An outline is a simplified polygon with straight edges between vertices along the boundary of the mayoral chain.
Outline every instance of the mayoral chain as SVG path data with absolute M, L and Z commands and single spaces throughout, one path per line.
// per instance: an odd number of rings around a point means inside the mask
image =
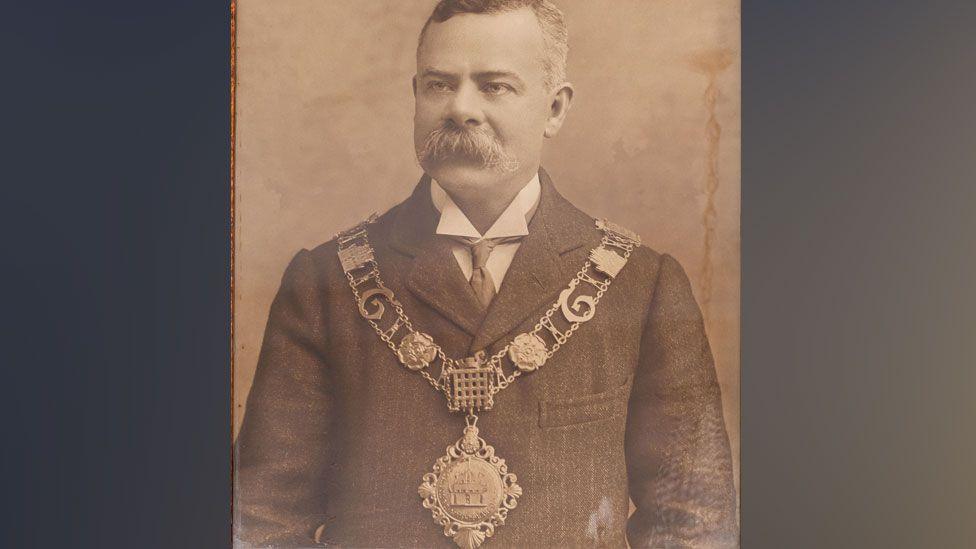
M 484 351 L 462 359 L 449 358 L 431 336 L 415 329 L 393 292 L 383 284 L 373 248 L 368 241 L 368 226 L 376 220 L 375 214 L 358 225 L 337 235 L 339 260 L 356 300 L 359 312 L 407 369 L 419 373 L 436 390 L 445 396 L 449 410 L 466 413 L 462 437 L 435 461 L 432 472 L 425 474 L 418 490 L 423 506 L 432 512 L 433 520 L 461 549 L 473 549 L 483 544 L 506 519 L 522 493 L 515 474 L 510 472 L 506 463 L 479 435 L 476 412 L 492 410 L 494 396 L 520 376 L 537 370 L 566 343 L 581 325 L 594 317 L 598 303 L 640 242 L 638 234 L 605 220 L 597 220 L 596 225 L 604 233 L 600 244 L 591 250 L 585 263 L 552 305 L 530 331 L 519 334 L 494 355 L 487 357 Z M 384 322 L 389 307 L 396 313 Z

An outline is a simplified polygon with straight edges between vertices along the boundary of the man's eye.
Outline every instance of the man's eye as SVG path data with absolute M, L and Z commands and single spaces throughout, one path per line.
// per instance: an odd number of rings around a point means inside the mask
M 446 92 L 451 91 L 451 86 L 447 82 L 439 81 L 432 81 L 427 84 L 428 89 L 432 91 L 439 92 Z
M 509 85 L 502 83 L 492 82 L 488 82 L 483 87 L 483 91 L 488 94 L 493 95 L 499 95 L 507 93 L 513 90 Z

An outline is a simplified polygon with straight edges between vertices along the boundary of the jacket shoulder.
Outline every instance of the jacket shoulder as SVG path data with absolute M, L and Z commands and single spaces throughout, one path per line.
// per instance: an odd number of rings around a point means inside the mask
M 392 222 L 397 212 L 403 206 L 403 202 L 394 206 L 381 215 L 374 214 L 352 225 L 342 228 L 330 239 L 310 249 L 301 249 L 295 257 L 307 254 L 310 261 L 320 270 L 331 274 L 333 270 L 341 274 L 342 270 L 338 258 L 338 239 L 342 234 L 353 230 L 363 224 L 368 225 L 370 242 L 374 248 L 381 242 L 385 241 L 390 233 Z
M 629 262 L 635 264 L 638 269 L 656 271 L 667 254 L 660 252 L 648 245 L 641 235 L 627 227 L 605 218 L 591 218 L 594 233 L 601 238 L 605 233 L 609 233 L 615 237 L 631 241 L 636 243 L 630 255 Z

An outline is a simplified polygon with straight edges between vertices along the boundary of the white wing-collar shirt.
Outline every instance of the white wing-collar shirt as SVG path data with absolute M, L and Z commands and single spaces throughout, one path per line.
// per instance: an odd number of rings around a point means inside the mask
M 537 173 L 520 191 L 485 234 L 480 234 L 467 217 L 450 196 L 436 181 L 431 180 L 431 195 L 434 206 L 440 213 L 440 219 L 435 234 L 468 237 L 477 239 L 488 238 L 497 238 L 529 235 L 527 214 L 535 209 L 541 197 L 541 184 Z M 521 242 L 497 244 L 489 256 L 485 266 L 489 272 L 497 293 Z M 472 274 L 472 259 L 469 247 L 459 242 L 453 241 L 451 246 L 453 254 L 465 278 L 470 281 Z

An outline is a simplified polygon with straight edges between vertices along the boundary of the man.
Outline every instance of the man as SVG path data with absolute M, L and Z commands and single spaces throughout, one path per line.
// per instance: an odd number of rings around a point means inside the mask
M 716 376 L 702 320 L 685 273 L 674 259 L 638 245 L 636 236 L 609 223 L 599 224 L 561 197 L 539 163 L 544 139 L 556 136 L 569 111 L 574 89 L 565 79 L 567 35 L 560 12 L 546 0 L 441 0 L 421 32 L 414 81 L 416 151 L 425 174 L 408 199 L 374 221 L 292 259 L 274 301 L 238 445 L 237 492 L 238 538 L 250 546 L 489 547 L 727 547 L 737 544 L 731 459 Z

